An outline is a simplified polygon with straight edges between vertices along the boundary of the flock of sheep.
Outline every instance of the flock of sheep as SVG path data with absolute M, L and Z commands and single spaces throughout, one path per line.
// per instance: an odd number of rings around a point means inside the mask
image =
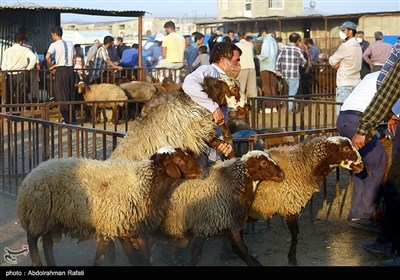
M 297 264 L 296 249 L 299 233 L 297 218 L 301 210 L 319 188 L 322 181 L 337 166 L 359 172 L 364 168 L 361 157 L 348 138 L 341 137 L 318 137 L 303 143 L 272 148 L 264 151 L 250 151 L 240 157 L 233 157 L 203 171 L 194 159 L 207 146 L 217 147 L 223 140 L 214 138 L 216 127 L 211 115 L 182 92 L 174 91 L 168 94 L 155 95 L 145 106 L 139 118 L 134 121 L 127 134 L 107 160 L 103 161 L 80 158 L 68 158 L 52 159 L 42 163 L 28 174 L 19 188 L 17 200 L 17 213 L 21 226 L 26 230 L 32 265 L 42 265 L 37 244 L 42 237 L 46 265 L 56 265 L 53 253 L 53 243 L 61 239 L 62 234 L 78 240 L 96 239 L 95 265 L 101 265 L 114 244 L 113 240 L 118 239 L 131 264 L 152 264 L 149 237 L 154 236 L 171 240 L 189 240 L 192 247 L 190 265 L 196 265 L 201 256 L 206 237 L 218 235 L 228 235 L 233 247 L 247 265 L 262 265 L 257 259 L 251 255 L 244 241 L 242 229 L 247 219 L 263 220 L 277 214 L 286 219 L 293 238 L 288 256 L 289 264 Z M 243 107 L 244 95 L 238 92 L 236 82 L 211 78 L 204 81 L 207 94 L 216 101 L 237 110 Z

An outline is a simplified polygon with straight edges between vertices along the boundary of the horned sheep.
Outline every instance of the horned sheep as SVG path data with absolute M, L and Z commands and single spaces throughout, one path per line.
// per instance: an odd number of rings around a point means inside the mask
M 362 171 L 364 167 L 360 154 L 352 145 L 348 138 L 337 136 L 332 137 L 317 137 L 305 142 L 289 146 L 284 146 L 276 147 L 266 150 L 282 169 L 285 174 L 285 179 L 281 182 L 261 182 L 257 189 L 255 199 L 249 211 L 249 217 L 256 220 L 265 220 L 275 215 L 279 215 L 285 218 L 292 237 L 290 249 L 288 255 L 289 264 L 293 265 L 297 265 L 296 250 L 297 244 L 299 237 L 299 230 L 297 220 L 302 209 L 310 200 L 313 194 L 319 191 L 321 183 L 325 178 L 334 168 L 339 166 L 351 170 L 357 173 Z
M 140 161 L 125 158 L 111 161 L 103 161 L 81 158 L 65 158 L 53 159 L 43 162 L 29 173 L 20 186 L 17 199 L 17 212 L 20 224 L 27 232 L 27 238 L 33 266 L 41 265 L 37 244 L 38 238 L 43 236 L 43 246 L 47 265 L 56 265 L 52 248 L 54 240 L 60 240 L 62 234 L 81 240 L 97 238 L 98 243 L 107 245 L 107 241 L 117 236 L 122 241 L 132 237 L 138 238 L 146 244 L 147 235 L 161 223 L 166 205 L 165 198 L 173 183 L 183 178 L 199 178 L 202 174 L 202 170 L 196 161 L 190 156 L 181 150 L 170 147 L 163 147 L 150 158 Z M 99 264 L 104 256 L 106 246 L 98 246 L 95 259 L 95 264 Z
M 250 255 L 242 237 L 241 231 L 247 217 L 247 212 L 255 196 L 255 191 L 259 182 L 266 180 L 270 180 L 278 182 L 282 181 L 284 175 L 281 169 L 267 153 L 262 151 L 251 151 L 241 157 L 219 163 L 211 168 L 209 176 L 204 179 L 197 179 L 183 182 L 172 192 L 168 202 L 169 207 L 160 228 L 161 234 L 176 239 L 195 238 L 190 265 L 195 265 L 200 258 L 205 237 L 217 235 L 223 233 L 231 238 L 232 242 L 240 252 L 243 260 L 249 265 L 261 265 L 254 257 Z

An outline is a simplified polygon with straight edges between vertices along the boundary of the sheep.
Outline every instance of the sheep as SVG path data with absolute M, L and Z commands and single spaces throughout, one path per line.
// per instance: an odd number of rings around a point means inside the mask
M 279 215 L 285 218 L 292 237 L 290 249 L 288 255 L 289 265 L 297 265 L 296 250 L 299 234 L 297 219 L 302 209 L 310 200 L 314 192 L 318 192 L 321 184 L 325 177 L 337 166 L 352 170 L 356 173 L 361 172 L 364 167 L 360 153 L 351 145 L 351 140 L 345 137 L 337 136 L 332 137 L 317 137 L 305 142 L 288 146 L 283 146 L 271 148 L 267 150 L 272 159 L 274 159 L 281 168 L 285 174 L 285 179 L 281 182 L 261 182 L 257 189 L 255 199 L 249 211 L 249 217 L 256 220 L 264 220 L 269 218 L 274 215 Z
M 133 82 L 123 83 L 119 85 L 125 92 L 129 100 L 138 100 L 146 102 L 151 99 L 157 94 L 164 93 L 165 89 L 161 85 L 153 84 L 148 82 L 136 81 L 131 81 Z M 128 109 L 130 116 L 136 116 L 142 111 L 144 103 L 139 104 L 132 103 L 128 103 Z M 129 115 L 127 119 L 130 119 Z
M 52 250 L 53 240 L 61 240 L 61 233 L 81 241 L 97 237 L 97 248 L 95 260 L 95 265 L 101 262 L 105 254 L 105 250 L 108 240 L 117 236 L 123 241 L 132 236 L 141 240 L 143 244 L 147 244 L 146 240 L 148 233 L 157 227 L 162 220 L 166 205 L 165 198 L 168 191 L 175 182 L 182 178 L 200 178 L 202 170 L 198 163 L 190 156 L 180 149 L 176 149 L 167 146 L 162 148 L 149 158 L 141 161 L 135 161 L 131 159 L 122 159 L 111 161 L 102 161 L 83 158 L 67 158 L 51 159 L 40 164 L 29 173 L 20 186 L 17 198 L 17 213 L 20 224 L 27 232 L 27 239 L 33 266 L 42 265 L 37 246 L 38 237 L 43 237 L 43 246 L 47 265 L 56 265 Z
M 194 244 L 192 248 L 192 258 L 190 264 L 196 265 L 201 256 L 202 248 L 205 241 L 204 237 L 222 234 L 228 235 L 243 259 L 249 265 L 261 265 L 254 257 L 250 255 L 243 239 L 242 228 L 246 220 L 248 211 L 255 196 L 255 191 L 260 181 L 269 180 L 277 182 L 283 181 L 284 175 L 280 167 L 265 151 L 251 151 L 240 158 L 236 158 L 221 162 L 212 167 L 208 176 L 204 179 L 196 179 L 180 183 L 178 187 L 173 190 L 168 201 L 168 208 L 164 219 L 159 228 L 160 233 L 174 239 L 183 239 L 191 237 L 195 238 Z
M 131 82 L 123 83 L 119 85 L 125 92 L 128 98 L 128 99 L 132 99 L 149 100 L 157 93 L 157 89 L 153 84 L 146 82 L 137 81 L 133 81 Z
M 120 157 L 128 157 L 136 159 L 141 159 L 153 153 L 160 147 L 166 145 L 170 145 L 181 148 L 185 150 L 191 150 L 197 157 L 209 145 L 216 148 L 223 141 L 220 139 L 215 139 L 216 129 L 216 125 L 212 119 L 212 114 L 204 108 L 193 101 L 189 96 L 182 92 L 178 91 L 174 91 L 167 94 L 161 94 L 156 96 L 146 103 L 146 108 L 142 111 L 140 116 L 134 121 L 126 135 L 118 145 L 109 158 L 114 159 Z M 228 104 L 229 107 L 234 108 L 243 107 L 247 96 L 237 91 L 238 85 L 232 81 L 228 81 L 230 88 L 227 83 L 219 79 L 210 77 L 204 78 L 204 90 L 219 104 Z M 211 89 L 220 94 L 210 94 Z M 223 134 L 229 139 L 228 133 Z
M 111 102 L 99 103 L 93 103 L 94 110 L 94 114 L 96 117 L 96 123 L 100 123 L 100 111 L 97 109 L 101 108 L 103 113 L 104 122 L 108 121 L 107 120 L 106 115 L 104 109 L 108 108 L 112 108 L 112 119 L 116 125 L 118 122 L 118 107 L 123 107 L 125 102 L 120 102 L 116 103 L 115 101 L 120 101 L 127 100 L 128 98 L 125 92 L 119 86 L 112 84 L 97 84 L 89 85 L 81 81 L 77 84 L 78 89 L 78 93 L 83 94 L 84 100 L 87 101 L 109 101 Z

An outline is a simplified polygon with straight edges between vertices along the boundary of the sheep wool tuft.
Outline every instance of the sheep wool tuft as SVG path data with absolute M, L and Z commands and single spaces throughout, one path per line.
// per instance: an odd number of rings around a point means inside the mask
M 109 158 L 112 159 L 123 157 L 128 157 L 134 159 L 142 159 L 154 153 L 161 146 L 169 145 L 183 149 L 193 151 L 195 155 L 200 155 L 203 150 L 208 146 L 207 142 L 211 140 L 216 133 L 216 126 L 209 111 L 192 101 L 190 97 L 182 92 L 177 91 L 167 94 L 157 95 L 146 104 L 146 108 L 136 120 L 130 126 L 129 130 L 126 135 L 120 142 Z

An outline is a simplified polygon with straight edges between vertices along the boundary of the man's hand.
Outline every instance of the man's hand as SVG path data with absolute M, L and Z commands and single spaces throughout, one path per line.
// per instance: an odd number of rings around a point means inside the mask
M 353 137 L 352 139 L 352 143 L 354 147 L 358 150 L 362 148 L 365 144 L 365 135 L 360 135 L 356 133 Z
M 232 151 L 233 150 L 232 145 L 231 145 L 227 143 L 221 143 L 217 148 L 216 150 L 226 156 L 230 156 L 229 155 Z
M 224 124 L 224 121 L 225 117 L 223 111 L 218 107 L 213 113 L 213 118 L 216 124 L 219 125 Z
M 332 67 L 336 70 L 338 70 L 340 67 L 340 62 L 339 62 L 337 63 Z
M 387 122 L 387 128 L 389 131 L 389 132 L 393 133 L 394 136 L 395 134 L 397 125 L 400 120 L 396 115 L 392 115 L 390 119 Z

